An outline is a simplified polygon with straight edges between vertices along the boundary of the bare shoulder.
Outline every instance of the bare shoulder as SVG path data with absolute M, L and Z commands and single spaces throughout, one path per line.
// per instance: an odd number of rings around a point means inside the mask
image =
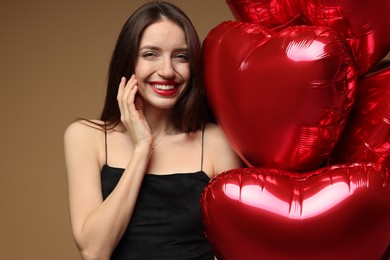
M 98 167 L 101 167 L 104 161 L 104 123 L 96 120 L 78 120 L 69 125 L 66 129 L 64 135 L 64 141 L 65 159 L 68 175 L 80 175 L 80 172 L 98 172 Z
M 64 144 L 66 159 L 74 157 L 81 157 L 85 154 L 94 154 L 100 160 L 101 154 L 103 154 L 104 142 L 104 123 L 100 121 L 96 120 L 78 120 L 69 125 L 66 129 L 64 135 Z
M 205 137 L 209 143 L 217 145 L 229 145 L 228 141 L 224 133 L 220 127 L 216 124 L 212 123 L 208 123 L 206 126 L 205 131 Z
M 92 139 L 97 135 L 101 135 L 102 134 L 104 129 L 100 126 L 105 124 L 104 123 L 98 120 L 77 120 L 69 125 L 66 129 L 64 135 L 65 142 L 77 139 L 81 141 L 83 140 L 86 141 Z
M 213 176 L 215 176 L 222 172 L 235 168 L 239 168 L 243 166 L 242 162 L 233 150 L 230 145 L 223 131 L 218 125 L 214 124 L 207 124 L 205 131 L 205 141 L 206 149 L 210 155 L 211 163 L 213 167 Z

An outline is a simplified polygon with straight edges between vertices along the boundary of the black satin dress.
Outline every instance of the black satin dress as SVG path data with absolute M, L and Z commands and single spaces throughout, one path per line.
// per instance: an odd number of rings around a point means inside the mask
M 210 245 L 205 237 L 202 221 L 199 201 L 203 189 L 210 180 L 208 176 L 202 171 L 191 173 L 178 173 L 163 175 L 145 174 L 145 175 L 130 222 L 122 238 L 112 254 L 111 260 L 152 259 L 178 259 L 182 260 L 189 259 L 213 260 L 214 258 Z M 122 176 L 124 169 L 111 167 L 106 164 L 101 171 L 102 194 L 105 200 L 116 186 Z M 203 153 L 203 132 L 202 134 L 202 155 Z

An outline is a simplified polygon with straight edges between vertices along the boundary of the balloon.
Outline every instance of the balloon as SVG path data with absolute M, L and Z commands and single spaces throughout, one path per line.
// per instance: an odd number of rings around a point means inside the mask
M 225 0 L 237 20 L 253 23 L 257 23 L 266 27 L 277 31 L 293 25 L 307 25 L 324 26 L 329 27 L 335 30 L 348 42 L 354 53 L 359 75 L 363 75 L 370 68 L 384 57 L 390 50 L 390 36 L 389 32 L 390 18 L 390 0 L 326 0 Z
M 390 36 L 389 32 L 390 20 L 390 0 L 358 0 L 301 0 L 303 11 L 311 24 L 325 26 L 332 28 L 342 35 L 348 42 L 354 52 L 359 75 L 364 74 L 371 67 L 384 57 L 390 50 Z
M 220 125 L 237 154 L 250 166 L 269 167 L 298 171 L 317 168 L 332 150 L 344 127 L 354 99 L 356 77 L 353 60 L 348 48 L 331 29 L 323 27 L 290 27 L 278 33 L 274 33 L 258 25 L 230 21 L 222 23 L 210 32 L 203 45 L 206 89 L 210 104 Z
M 279 31 L 290 26 L 304 24 L 304 16 L 300 4 L 300 0 L 282 0 L 278 1 L 272 0 L 225 0 L 234 16 L 237 20 L 246 22 L 259 24 L 275 31 Z
M 332 156 L 334 162 L 340 163 L 363 162 L 370 162 L 383 164 L 390 169 L 390 67 L 370 75 L 358 82 L 357 98 L 345 131 Z
M 274 169 L 258 168 L 235 169 L 221 174 L 212 180 L 202 193 L 201 204 L 206 234 L 214 249 L 218 259 L 236 260 L 241 259 L 318 259 L 380 259 L 390 243 L 390 180 L 388 171 L 380 166 L 369 164 L 353 164 L 332 166 L 303 174 L 292 173 Z

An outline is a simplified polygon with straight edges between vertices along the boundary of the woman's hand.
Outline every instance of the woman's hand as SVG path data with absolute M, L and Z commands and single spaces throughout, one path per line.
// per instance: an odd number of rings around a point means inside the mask
M 134 74 L 126 84 L 126 78 L 123 76 L 119 85 L 118 93 L 117 98 L 121 115 L 121 121 L 127 130 L 133 141 L 135 148 L 151 149 L 153 139 L 150 128 L 145 118 L 143 111 L 143 103 L 140 97 L 136 95 L 138 90 L 137 81 Z

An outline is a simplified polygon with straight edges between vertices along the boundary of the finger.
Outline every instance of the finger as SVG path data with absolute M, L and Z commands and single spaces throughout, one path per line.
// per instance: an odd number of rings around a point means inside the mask
M 141 98 L 141 96 L 140 98 L 137 94 L 135 97 L 134 105 L 135 103 L 135 109 L 138 110 L 143 110 L 143 102 Z
M 126 118 L 130 120 L 139 118 L 139 114 L 137 111 L 134 103 L 136 94 L 138 90 L 138 86 L 136 84 L 137 82 L 134 77 L 133 77 L 131 82 L 127 84 L 126 88 L 125 89 L 125 93 L 123 99 L 123 105 L 126 109 L 125 113 Z
M 126 101 L 131 91 L 137 83 L 136 78 L 135 80 L 135 75 L 133 74 L 129 80 L 127 82 L 124 88 L 124 92 L 123 97 Z
M 124 93 L 122 99 L 128 104 L 130 104 L 134 102 L 134 100 L 132 98 L 132 92 L 134 88 L 137 83 L 136 78 L 135 80 L 135 75 L 132 75 L 132 76 L 127 83 L 124 89 Z M 130 97 L 130 101 L 129 99 Z
M 131 115 L 133 119 L 139 119 L 141 115 L 140 114 L 141 110 L 139 109 L 143 109 L 143 105 L 141 99 L 140 101 L 138 95 L 137 97 L 138 86 L 134 86 L 134 87 L 129 96 L 129 102 L 132 102 L 130 103 L 129 103 L 128 107 L 130 114 Z
M 136 81 L 135 74 L 133 74 L 128 81 L 126 85 L 126 88 L 130 86 L 131 89 L 134 85 Z
M 126 78 L 124 77 L 122 77 L 119 85 L 117 96 L 118 105 L 120 110 L 121 114 L 123 113 L 123 107 L 122 103 L 123 104 L 122 100 L 123 96 L 124 88 L 126 84 Z
M 128 96 L 128 100 L 129 104 L 135 105 L 134 104 L 136 95 L 138 90 L 138 86 L 136 85 L 135 84 L 129 92 Z
M 126 78 L 124 77 L 122 77 L 120 81 L 118 89 L 117 98 L 118 100 L 122 97 L 124 88 L 126 84 Z
M 136 82 L 135 80 L 135 76 L 133 75 L 126 83 L 126 78 L 122 77 L 120 85 L 118 91 L 118 105 L 120 110 L 121 116 L 121 121 L 127 125 L 130 123 L 130 119 L 129 102 L 132 102 L 128 100 L 129 94 L 130 91 L 131 93 L 131 89 Z

